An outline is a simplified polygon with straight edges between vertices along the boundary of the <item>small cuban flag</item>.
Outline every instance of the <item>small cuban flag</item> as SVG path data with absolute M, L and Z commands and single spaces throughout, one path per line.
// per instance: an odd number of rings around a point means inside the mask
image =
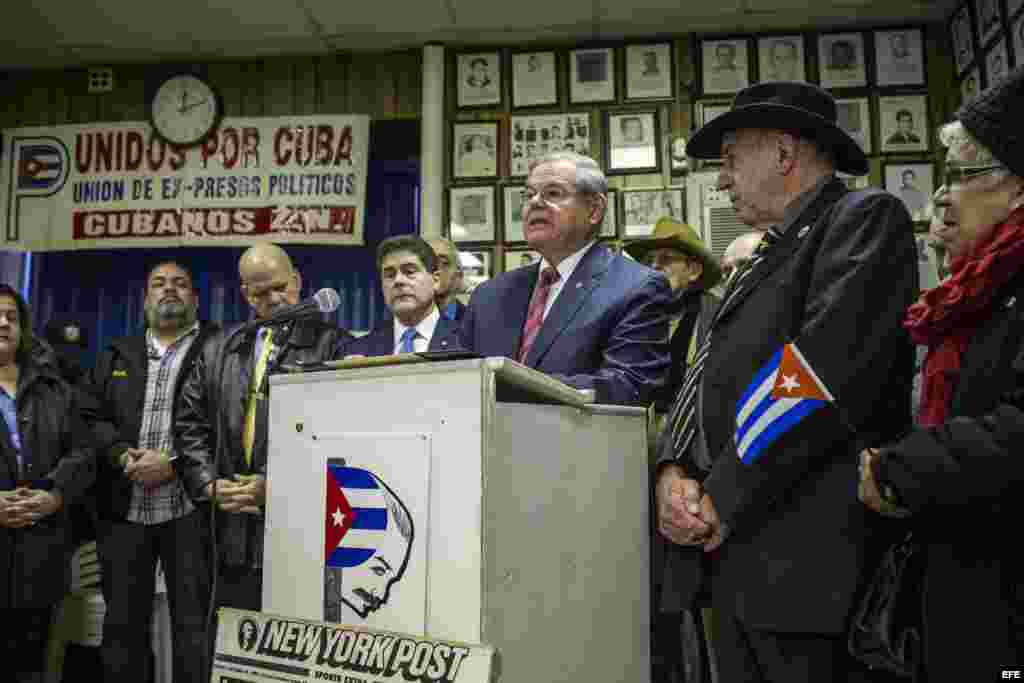
M 754 463 L 767 448 L 809 416 L 827 403 L 835 403 L 834 398 L 794 343 L 787 343 L 760 369 L 737 403 L 735 441 L 739 459 L 746 464 Z
M 328 463 L 326 467 L 325 546 L 325 564 L 330 567 L 349 568 L 358 566 L 369 560 L 384 539 L 389 521 L 385 489 L 377 478 L 367 470 Z
M 63 159 L 59 148 L 50 144 L 37 143 L 21 146 L 18 167 L 18 190 L 30 189 L 35 190 L 45 190 L 60 182 L 63 174 Z

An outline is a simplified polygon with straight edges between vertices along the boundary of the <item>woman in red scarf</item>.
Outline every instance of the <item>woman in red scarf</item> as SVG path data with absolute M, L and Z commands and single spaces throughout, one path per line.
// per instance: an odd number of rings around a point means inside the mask
M 915 342 L 927 348 L 917 428 L 897 443 L 862 453 L 860 497 L 871 510 L 892 516 L 908 516 L 925 548 L 924 611 L 924 667 L 927 682 L 997 679 L 1000 666 L 1024 665 L 1024 567 L 1018 547 L 1024 540 L 1018 525 L 1024 517 L 1024 133 L 1024 69 L 1018 68 L 1008 79 L 965 105 L 958 113 L 958 121 L 943 127 L 939 136 L 948 148 L 944 184 L 935 194 L 936 212 L 942 212 L 945 238 L 958 243 L 947 280 L 922 295 L 908 310 L 904 325 Z

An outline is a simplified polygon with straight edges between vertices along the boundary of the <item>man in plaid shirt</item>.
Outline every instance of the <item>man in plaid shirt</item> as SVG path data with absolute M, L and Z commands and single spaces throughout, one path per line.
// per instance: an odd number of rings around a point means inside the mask
M 197 323 L 198 298 L 190 272 L 177 262 L 163 262 L 149 270 L 144 291 L 144 307 L 147 326 L 145 332 L 115 340 L 101 353 L 87 385 L 91 400 L 85 412 L 98 443 L 97 532 L 106 607 L 102 653 L 106 682 L 149 680 L 153 665 L 150 643 L 157 560 L 164 570 L 173 627 L 174 675 L 175 683 L 206 682 L 209 676 L 206 622 L 210 588 L 208 512 L 195 509 L 172 466 L 175 456 L 171 427 L 175 400 L 205 338 L 214 331 L 213 326 Z

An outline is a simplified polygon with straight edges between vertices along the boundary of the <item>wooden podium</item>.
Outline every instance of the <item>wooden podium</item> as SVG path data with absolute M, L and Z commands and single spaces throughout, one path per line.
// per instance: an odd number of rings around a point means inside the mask
M 649 600 L 647 415 L 645 409 L 591 404 L 587 395 L 507 359 L 491 358 L 352 367 L 275 375 L 270 379 L 268 489 L 263 612 L 495 646 L 499 680 L 514 683 L 554 682 L 609 683 L 649 680 Z

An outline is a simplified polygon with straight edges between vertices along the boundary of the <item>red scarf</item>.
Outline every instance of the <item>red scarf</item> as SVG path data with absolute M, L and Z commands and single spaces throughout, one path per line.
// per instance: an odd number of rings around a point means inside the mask
M 922 426 L 938 426 L 945 421 L 960 372 L 961 358 L 974 331 L 990 317 L 994 296 L 1004 284 L 1024 266 L 1024 210 L 1018 209 L 993 230 L 992 234 L 950 264 L 951 276 L 937 287 L 923 292 L 917 301 L 909 307 L 903 324 L 916 344 L 926 345 L 928 350 L 923 369 L 921 400 L 918 421 Z

